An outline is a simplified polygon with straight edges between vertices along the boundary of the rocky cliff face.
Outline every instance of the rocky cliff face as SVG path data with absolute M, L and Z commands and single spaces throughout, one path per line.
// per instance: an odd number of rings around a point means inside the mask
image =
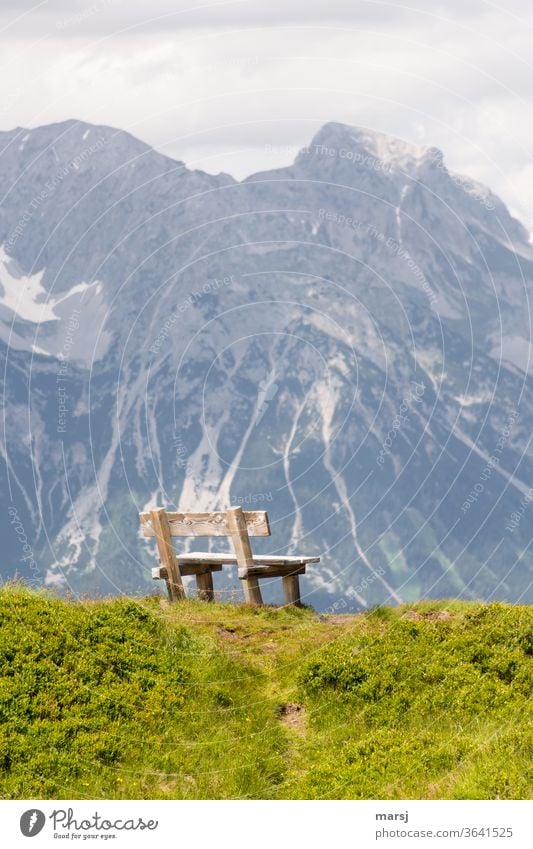
M 533 251 L 526 230 L 486 188 L 448 171 L 441 153 L 340 124 L 326 124 L 290 167 L 254 175 L 242 182 L 189 170 L 121 131 L 74 122 L 0 134 L 0 342 L 5 384 L 2 454 L 4 472 L 2 572 L 91 593 L 147 590 L 154 555 L 137 534 L 137 510 L 155 502 L 196 510 L 239 504 L 268 509 L 274 535 L 257 549 L 320 554 L 323 562 L 305 579 L 306 601 L 319 607 L 356 608 L 385 601 L 447 595 L 532 601 L 533 556 L 529 550 L 532 409 L 530 299 L 533 275 Z M 229 575 L 219 587 L 228 592 L 236 582 Z M 264 594 L 276 600 L 276 582 Z

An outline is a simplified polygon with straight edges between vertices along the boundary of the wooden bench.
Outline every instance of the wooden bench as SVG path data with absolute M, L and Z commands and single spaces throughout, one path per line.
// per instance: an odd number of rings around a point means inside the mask
M 209 601 L 214 599 L 212 572 L 221 571 L 224 565 L 237 565 L 239 578 L 243 581 L 245 601 L 257 606 L 263 604 L 259 582 L 261 578 L 282 577 L 285 604 L 300 605 L 299 575 L 305 573 L 307 563 L 320 561 L 319 557 L 252 555 L 250 536 L 271 536 L 267 511 L 243 511 L 240 506 L 221 512 L 187 513 L 168 512 L 163 508 L 154 508 L 147 512 L 140 513 L 141 528 L 145 537 L 155 537 L 162 566 L 152 569 L 153 579 L 165 579 L 170 601 L 186 598 L 182 576 L 195 575 L 199 597 Z M 174 536 L 226 536 L 232 539 L 235 555 L 198 552 L 179 554 L 175 552 L 172 541 Z

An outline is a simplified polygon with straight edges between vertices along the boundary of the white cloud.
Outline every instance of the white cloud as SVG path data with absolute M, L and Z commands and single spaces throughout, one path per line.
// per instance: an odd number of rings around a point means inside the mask
M 525 0 L 512 0 L 503 7 L 480 0 L 424 3 L 419 11 L 384 2 L 245 0 L 177 4 L 160 0 L 130 4 L 122 0 L 88 0 L 84 3 L 52 0 L 24 16 L 31 3 L 3 3 L 0 19 L 1 78 L 0 127 L 33 126 L 72 117 L 122 127 L 169 154 L 210 171 L 225 170 L 238 176 L 290 162 L 295 148 L 305 145 L 321 124 L 332 120 L 367 126 L 412 140 L 444 148 L 450 166 L 490 185 L 533 226 L 533 77 L 529 60 L 533 15 Z
M 145 31 L 149 27 L 162 29 L 192 27 L 219 28 L 241 26 L 267 26 L 288 24 L 298 22 L 310 23 L 330 21 L 362 24 L 370 21 L 395 25 L 399 22 L 411 21 L 417 17 L 445 19 L 469 18 L 479 20 L 494 11 L 502 11 L 498 5 L 487 0 L 420 0 L 404 4 L 381 0 L 302 0 L 194 0 L 138 0 L 134 3 L 122 0 L 28 0 L 3 0 L 0 14 L 13 31 L 42 32 L 45 27 L 55 27 L 62 32 L 111 32 L 141 25 Z M 527 9 L 527 0 L 506 0 L 505 14 L 521 16 Z

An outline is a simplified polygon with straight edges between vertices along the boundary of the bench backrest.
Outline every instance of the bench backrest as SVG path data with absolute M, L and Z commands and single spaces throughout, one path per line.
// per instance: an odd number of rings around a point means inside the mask
M 267 511 L 244 511 L 240 508 L 234 508 L 223 512 L 200 512 L 182 513 L 165 511 L 171 536 L 234 536 L 235 528 L 230 516 L 242 517 L 240 524 L 245 526 L 248 536 L 270 536 L 270 529 Z M 139 513 L 143 533 L 145 537 L 152 537 L 157 536 L 152 519 L 152 512 Z

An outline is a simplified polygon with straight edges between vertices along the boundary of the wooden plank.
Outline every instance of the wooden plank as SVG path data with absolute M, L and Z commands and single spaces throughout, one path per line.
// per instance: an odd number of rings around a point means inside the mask
M 198 594 L 198 598 L 207 601 L 214 601 L 214 594 L 213 579 L 211 571 L 196 575 L 196 582 Z
M 293 605 L 300 606 L 301 604 L 299 583 L 299 579 L 298 575 L 293 575 L 289 576 L 282 577 L 283 590 L 285 603 L 287 605 Z
M 222 571 L 222 564 L 200 564 L 180 565 L 180 572 L 183 577 L 205 574 L 217 571 Z M 166 579 L 168 575 L 166 567 L 160 566 L 152 569 L 152 579 Z
M 151 522 L 157 545 L 162 566 L 166 567 L 167 573 L 166 581 L 170 600 L 173 601 L 185 598 L 185 593 L 179 567 L 175 555 L 172 543 L 166 512 L 163 508 L 156 508 L 151 511 Z
M 227 513 L 223 512 L 182 513 L 172 512 L 166 512 L 171 536 L 231 536 L 231 531 L 229 527 Z M 267 511 L 244 511 L 240 508 L 233 509 L 241 509 L 249 536 L 270 536 L 270 530 Z M 154 537 L 154 531 L 151 519 L 151 512 L 140 513 L 140 519 L 144 537 Z
M 283 577 L 289 575 L 294 575 L 305 574 L 306 568 L 305 564 L 298 565 L 292 564 L 285 565 L 281 564 L 274 564 L 270 565 L 254 565 L 247 570 L 247 575 L 240 574 L 241 570 L 239 569 L 239 578 L 244 580 L 248 576 L 260 578 L 266 578 Z
M 223 567 L 221 563 L 211 564 L 201 563 L 185 564 L 182 566 L 180 562 L 180 571 L 183 576 L 199 575 L 204 574 L 209 574 L 212 572 L 221 572 Z
M 248 570 L 254 565 L 253 556 L 250 544 L 246 519 L 241 507 L 230 508 L 227 512 L 227 522 L 230 529 L 232 539 L 239 568 L 239 572 L 243 575 L 245 600 L 248 603 L 255 605 L 262 605 L 262 600 L 261 592 L 257 577 L 252 576 L 248 578 Z
M 248 575 L 253 577 L 266 578 L 284 577 L 288 575 L 296 575 L 305 574 L 306 569 L 305 564 L 298 565 L 290 564 L 286 565 L 282 564 L 273 564 L 269 565 L 255 565 L 248 569 Z M 207 574 L 211 572 L 223 570 L 222 564 L 211 564 L 207 565 L 197 564 L 179 566 L 182 577 L 196 575 Z M 165 579 L 169 576 L 165 566 L 161 566 L 152 568 L 152 575 L 153 579 Z M 240 579 L 247 577 L 243 574 Z
M 235 555 L 210 552 L 192 552 L 185 554 L 175 554 L 180 565 L 180 568 L 186 564 L 197 564 L 201 563 L 208 564 L 216 564 L 232 565 L 237 563 L 237 559 Z M 255 565 L 292 565 L 296 565 L 310 563 L 320 562 L 320 557 L 267 555 L 253 555 L 253 560 Z

